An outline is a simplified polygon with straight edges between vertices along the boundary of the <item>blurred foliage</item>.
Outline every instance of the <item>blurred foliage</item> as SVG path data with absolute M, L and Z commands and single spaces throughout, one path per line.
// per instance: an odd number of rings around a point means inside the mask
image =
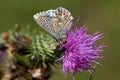
M 120 36 L 119 38 L 120 30 L 119 20 L 120 18 L 120 1 L 118 0 L 0 0 L 0 32 L 3 32 L 8 30 L 12 28 L 14 24 L 18 23 L 19 24 L 22 26 L 24 26 L 28 25 L 32 26 L 30 30 L 28 31 L 31 33 L 36 33 L 38 30 L 38 26 L 33 19 L 33 15 L 37 12 L 46 10 L 50 9 L 54 9 L 60 6 L 67 8 L 71 12 L 75 19 L 76 18 L 77 18 L 79 15 L 81 19 L 80 22 L 81 25 L 87 24 L 88 25 L 89 33 L 95 32 L 96 30 L 101 32 L 104 33 L 105 38 L 100 42 L 105 42 L 103 43 L 108 45 L 108 46 L 103 54 L 105 56 L 101 63 L 103 64 L 103 67 L 98 67 L 94 78 L 92 79 L 95 80 L 118 80 L 120 79 L 119 75 L 120 75 L 119 67 L 120 69 L 120 53 L 119 47 L 120 41 Z M 57 73 L 60 71 L 55 69 L 55 74 L 52 79 L 53 80 L 59 80 L 63 79 L 63 77 L 61 73 Z M 82 79 L 81 80 L 86 78 L 86 80 L 88 79 L 88 75 L 84 75 L 84 73 L 79 75 L 78 75 L 74 78 L 78 79 Z M 67 78 L 67 80 L 72 80 L 69 78 Z
M 0 79 L 3 80 L 23 80 L 32 80 L 30 79 L 39 80 L 47 80 L 51 77 L 52 67 L 55 66 L 56 60 L 58 58 L 60 58 L 62 51 L 59 50 L 59 44 L 56 42 L 54 40 L 50 35 L 47 35 L 43 33 L 37 33 L 33 36 L 31 36 L 29 32 L 28 33 L 26 28 L 24 28 L 24 31 L 22 29 L 17 23 L 14 30 L 9 30 L 9 32 L 5 32 L 1 35 L 0 42 L 0 72 Z M 9 77 L 6 75 L 10 75 Z M 27 32 L 24 32 L 25 30 Z

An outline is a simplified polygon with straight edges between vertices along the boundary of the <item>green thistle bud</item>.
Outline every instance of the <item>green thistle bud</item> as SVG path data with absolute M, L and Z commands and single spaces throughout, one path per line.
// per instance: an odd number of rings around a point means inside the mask
M 33 54 L 31 58 L 35 63 L 34 64 L 45 67 L 49 67 L 50 65 L 54 65 L 55 60 L 55 56 L 54 49 L 55 49 L 57 44 L 55 43 L 53 38 L 50 36 L 45 34 L 42 34 L 38 35 L 34 38 L 32 44 L 33 42 L 32 47 L 32 54 Z

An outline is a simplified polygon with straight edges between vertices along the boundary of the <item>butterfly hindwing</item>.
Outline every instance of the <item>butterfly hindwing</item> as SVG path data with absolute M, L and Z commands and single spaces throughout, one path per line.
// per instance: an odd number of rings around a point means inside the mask
M 53 22 L 54 26 L 53 25 L 55 32 L 60 34 L 61 33 L 65 33 L 66 28 L 70 29 L 73 17 L 72 17 L 70 12 L 64 8 L 60 7 L 58 8 L 57 8 L 55 13 L 56 15 L 53 20 L 54 24 Z M 55 25 L 56 24 L 58 25 Z

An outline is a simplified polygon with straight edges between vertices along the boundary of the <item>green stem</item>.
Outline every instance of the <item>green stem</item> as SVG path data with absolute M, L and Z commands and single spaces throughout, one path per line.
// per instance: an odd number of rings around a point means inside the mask
M 89 79 L 90 80 L 94 79 L 93 78 L 93 75 L 91 73 Z

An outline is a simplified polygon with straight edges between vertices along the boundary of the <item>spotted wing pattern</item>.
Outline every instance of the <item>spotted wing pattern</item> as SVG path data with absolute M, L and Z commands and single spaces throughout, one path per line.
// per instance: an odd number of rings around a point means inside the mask
M 64 8 L 60 7 L 55 10 L 50 10 L 37 13 L 33 16 L 35 20 L 38 24 L 39 25 L 44 29 L 50 34 L 57 39 L 64 37 L 65 37 L 65 32 L 66 28 L 70 29 L 72 24 L 73 17 L 72 17 L 70 12 Z

